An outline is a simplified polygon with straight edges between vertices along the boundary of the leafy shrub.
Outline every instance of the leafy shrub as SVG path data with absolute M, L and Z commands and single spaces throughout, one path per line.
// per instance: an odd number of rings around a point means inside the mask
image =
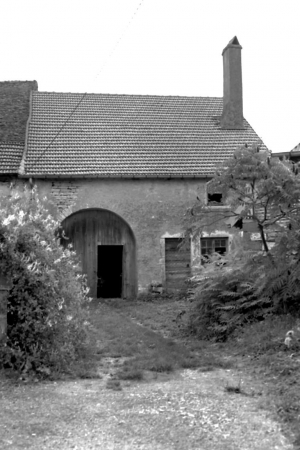
M 245 145 L 235 151 L 233 157 L 226 159 L 216 172 L 207 189 L 217 192 L 222 192 L 227 207 L 216 215 L 214 211 L 199 199 L 197 204 L 192 208 L 187 235 L 199 236 L 207 226 L 226 220 L 241 226 L 244 220 L 251 221 L 260 238 L 263 251 L 244 255 L 243 249 L 236 251 L 233 258 L 229 256 L 215 260 L 211 259 L 203 270 L 203 279 L 197 284 L 195 296 L 196 304 L 191 323 L 197 333 L 210 337 L 214 335 L 218 338 L 225 338 L 237 327 L 246 323 L 262 319 L 269 314 L 284 314 L 291 313 L 297 316 L 300 312 L 300 179 L 298 164 L 273 158 L 267 151 L 260 151 L 259 145 L 249 147 Z M 269 244 L 275 241 L 276 246 Z
M 48 375 L 54 371 L 67 371 L 69 366 L 75 361 L 87 341 L 84 305 L 89 299 L 85 279 L 81 274 L 79 264 L 74 251 L 70 247 L 63 249 L 58 236 L 59 224 L 48 212 L 37 193 L 37 188 L 27 189 L 23 191 L 13 190 L 9 198 L 2 200 L 0 207 L 0 271 L 7 277 L 11 286 L 7 301 L 7 341 L 0 349 L 0 363 L 6 366 L 10 365 L 19 372 L 34 371 L 43 375 Z
M 293 229 L 283 229 L 278 239 L 277 245 L 271 250 L 271 258 L 265 258 L 261 267 L 264 274 L 264 283 L 261 290 L 261 294 L 265 297 L 269 297 L 272 301 L 274 312 L 284 314 L 290 313 L 296 316 L 300 314 L 300 235 L 299 231 L 300 221 L 300 217 L 298 220 L 294 220 Z
M 220 340 L 226 339 L 229 334 L 237 327 L 249 319 L 252 301 L 254 292 L 252 279 L 245 280 L 244 267 L 238 267 L 230 265 L 227 261 L 217 255 L 213 255 L 209 262 L 205 266 L 202 273 L 202 278 L 198 282 L 194 296 L 195 305 L 192 313 L 190 317 L 190 329 L 200 337 L 205 339 L 216 338 Z
M 241 326 L 263 320 L 270 315 L 291 314 L 296 317 L 300 314 L 300 276 L 298 254 L 300 254 L 294 244 L 292 256 L 282 249 L 282 241 L 267 255 L 262 253 L 243 252 L 239 246 L 233 253 L 225 256 L 214 255 L 209 259 L 209 263 L 204 266 L 201 276 L 197 281 L 194 290 L 194 306 L 189 325 L 191 331 L 195 333 L 200 337 L 206 339 L 215 338 L 219 340 L 224 340 Z M 285 250 L 287 244 L 284 239 Z

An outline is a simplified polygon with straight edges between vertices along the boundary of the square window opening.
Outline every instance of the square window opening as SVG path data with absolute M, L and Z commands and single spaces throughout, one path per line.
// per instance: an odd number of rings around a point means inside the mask
M 202 264 L 204 264 L 213 253 L 217 253 L 221 255 L 223 255 L 227 252 L 228 248 L 228 238 L 201 238 L 201 250 Z
M 208 193 L 207 196 L 208 196 L 207 201 L 208 199 L 208 205 L 211 206 L 216 206 L 223 205 L 223 202 L 222 193 Z

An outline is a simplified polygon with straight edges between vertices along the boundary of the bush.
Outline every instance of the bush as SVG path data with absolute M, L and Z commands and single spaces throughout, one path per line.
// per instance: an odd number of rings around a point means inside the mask
M 33 371 L 42 375 L 49 375 L 54 371 L 58 372 L 67 371 L 69 366 L 76 360 L 87 340 L 84 306 L 89 300 L 85 279 L 80 272 L 80 267 L 74 251 L 69 247 L 65 249 L 60 245 L 59 234 L 59 223 L 48 212 L 43 202 L 39 199 L 36 188 L 26 189 L 22 192 L 17 190 L 12 191 L 8 199 L 2 200 L 0 207 L 0 270 L 9 280 L 11 287 L 7 301 L 7 341 L 0 349 L 0 365 L 11 366 L 20 373 Z
M 271 250 L 271 258 L 266 258 L 261 268 L 265 276 L 261 292 L 264 297 L 269 297 L 272 301 L 274 312 L 277 314 L 286 314 L 290 313 L 297 317 L 300 312 L 300 236 L 299 228 L 300 221 L 295 219 L 292 229 L 287 228 L 282 231 L 278 239 L 277 245 Z
M 189 329 L 203 339 L 225 340 L 239 327 L 247 323 L 263 319 L 270 311 L 271 303 L 269 297 L 261 296 L 256 286 L 263 284 L 263 273 L 258 271 L 261 263 L 261 255 L 255 255 L 251 252 L 243 252 L 240 242 L 236 239 L 233 252 L 226 255 L 215 254 L 208 257 L 206 264 L 202 268 L 201 276 L 196 278 L 193 297 L 194 305 L 189 321 Z
M 282 249 L 282 241 L 267 255 L 263 253 L 244 252 L 238 245 L 235 252 L 225 256 L 213 255 L 204 267 L 200 277 L 196 282 L 193 298 L 195 303 L 190 319 L 189 326 L 190 330 L 201 338 L 208 339 L 226 340 L 236 329 L 245 325 L 263 320 L 271 315 L 291 314 L 296 318 L 300 313 L 300 290 L 299 261 L 297 257 L 300 253 L 294 243 L 292 256 Z M 284 241 L 285 250 L 288 244 Z

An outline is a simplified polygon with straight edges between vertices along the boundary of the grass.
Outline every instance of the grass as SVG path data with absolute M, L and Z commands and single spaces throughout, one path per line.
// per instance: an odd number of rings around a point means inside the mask
M 178 369 L 197 368 L 203 371 L 212 370 L 216 367 L 228 367 L 228 362 L 208 351 L 203 344 L 197 343 L 191 345 L 190 341 L 186 341 L 182 333 L 183 328 L 183 320 L 175 320 L 186 306 L 186 302 L 172 299 L 153 297 L 152 302 L 138 301 L 129 302 L 119 299 L 104 301 L 95 300 L 87 307 L 87 320 L 89 324 L 89 345 L 81 349 L 79 357 L 68 369 L 67 373 L 51 373 L 50 380 L 85 378 L 102 378 L 110 375 L 115 380 L 141 381 L 147 372 L 159 374 L 169 374 Z M 117 364 L 118 360 L 122 361 Z
M 139 381 L 143 379 L 143 370 L 140 369 L 137 365 L 133 364 L 127 364 L 125 363 L 123 367 L 117 373 L 118 378 L 121 380 L 131 380 L 131 381 L 135 380 Z
M 295 326 L 296 319 L 291 316 L 271 317 L 261 322 L 247 326 L 237 331 L 229 342 L 217 344 L 195 340 L 185 332 L 188 321 L 188 313 L 183 315 L 180 321 L 176 322 L 175 319 L 181 311 L 188 309 L 188 302 L 171 300 L 155 301 L 136 307 L 129 304 L 123 305 L 122 313 L 151 329 L 167 336 L 171 336 L 181 342 L 186 342 L 189 353 L 187 358 L 180 361 L 180 367 L 185 368 L 197 368 L 202 371 L 214 370 L 216 367 L 227 368 L 237 365 L 243 371 L 258 380 L 258 388 L 253 381 L 253 389 L 246 395 L 261 395 L 265 387 L 267 388 L 267 396 L 261 396 L 262 407 L 273 408 L 283 421 L 294 433 L 296 437 L 295 444 L 300 449 L 300 391 L 299 387 L 300 375 L 300 346 L 294 343 L 289 350 L 284 344 L 286 332 Z M 229 392 L 241 394 L 245 394 L 240 385 L 228 385 L 225 389 Z
M 174 319 L 182 309 L 183 303 L 162 299 L 151 302 L 130 302 L 122 300 L 112 300 L 105 302 L 93 301 L 89 309 L 89 318 L 91 325 L 92 342 L 97 346 L 96 353 L 103 358 L 123 358 L 124 362 L 111 373 L 114 380 L 122 380 L 139 381 L 145 378 L 146 372 L 152 372 L 157 374 L 170 373 L 178 369 L 187 368 L 199 368 L 204 371 L 211 370 L 216 367 L 224 367 L 230 364 L 207 352 L 200 344 L 189 346 L 183 339 L 177 340 L 181 333 L 178 326 Z
M 249 395 L 242 387 L 242 380 L 241 377 L 238 383 L 227 383 L 227 385 L 225 387 L 225 391 L 231 394 L 238 394 L 245 395 Z M 252 394 L 253 396 L 253 391 Z
M 108 380 L 106 384 L 106 388 L 109 389 L 116 391 L 118 391 L 122 390 L 121 384 L 119 380 Z

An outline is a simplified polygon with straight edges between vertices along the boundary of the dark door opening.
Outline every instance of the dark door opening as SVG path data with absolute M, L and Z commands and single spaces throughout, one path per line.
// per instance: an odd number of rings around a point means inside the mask
M 98 245 L 98 268 L 97 275 L 98 279 L 97 288 L 97 298 L 121 298 L 122 296 L 123 263 L 123 245 Z

